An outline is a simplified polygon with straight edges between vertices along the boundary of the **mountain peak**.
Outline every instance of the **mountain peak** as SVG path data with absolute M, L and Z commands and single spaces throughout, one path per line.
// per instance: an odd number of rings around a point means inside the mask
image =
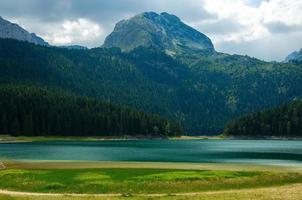
M 0 38 L 10 39 L 14 39 L 18 40 L 25 41 L 36 44 L 47 46 L 49 46 L 49 44 L 35 34 L 34 33 L 30 33 L 18 25 L 10 22 L 9 21 L 4 19 L 0 16 Z
M 103 47 L 118 47 L 125 51 L 130 51 L 140 46 L 147 47 L 151 46 L 163 50 L 167 53 L 174 55 L 188 50 L 201 51 L 215 51 L 211 41 L 208 37 L 182 22 L 177 16 L 165 12 L 158 14 L 154 12 L 144 12 L 133 17 L 127 20 L 123 20 L 117 23 L 113 31 L 105 40 Z
M 148 12 L 145 12 L 138 15 L 136 16 L 140 16 L 140 15 L 149 19 L 153 19 L 159 16 L 158 14 L 152 11 Z
M 165 18 L 166 19 L 171 20 L 169 21 L 181 22 L 180 18 L 175 15 L 167 13 L 168 12 L 163 12 L 159 15 Z
M 157 20 L 155 19 L 162 17 L 160 18 L 164 18 L 171 21 L 176 21 L 180 22 L 181 20 L 176 16 L 172 14 L 166 13 L 168 12 L 163 12 L 159 14 L 155 12 L 151 11 L 149 12 L 144 12 L 133 17 L 144 17 L 151 20 Z

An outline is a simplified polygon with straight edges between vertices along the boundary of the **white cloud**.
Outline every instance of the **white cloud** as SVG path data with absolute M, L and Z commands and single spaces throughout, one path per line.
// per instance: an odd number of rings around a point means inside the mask
M 261 5 L 259 9 L 263 15 L 263 23 L 265 24 L 272 23 L 276 23 L 276 22 L 284 24 L 289 26 L 296 25 L 302 26 L 302 0 L 270 0 L 272 1 L 265 2 L 265 1 L 261 3 Z
M 77 44 L 86 43 L 86 44 L 92 41 L 94 41 L 102 37 L 103 35 L 103 30 L 100 25 L 88 19 L 82 18 L 78 18 L 80 19 L 72 20 L 67 20 L 59 24 L 52 25 L 51 29 L 47 29 L 46 33 L 42 34 L 43 39 L 44 38 L 52 44 L 56 45 Z
M 213 12 L 217 15 L 217 19 L 211 23 L 216 23 L 223 20 L 227 23 L 227 21 L 234 21 L 238 23 L 238 26 L 241 26 L 241 29 L 226 35 L 215 35 L 214 37 L 216 43 L 227 41 L 239 42 L 255 40 L 268 35 L 269 31 L 262 25 L 261 21 L 263 20 L 263 16 L 259 8 L 253 6 L 246 0 L 231 0 L 233 1 L 217 0 L 214 1 L 210 0 L 204 0 L 205 5 L 205 9 L 209 12 Z
M 261 46 L 261 41 L 268 41 L 275 40 L 282 43 L 279 44 L 286 45 L 286 41 L 282 40 L 287 39 L 291 45 L 296 37 L 289 37 L 298 32 L 302 37 L 302 0 L 249 0 L 199 0 L 203 5 L 205 10 L 210 13 L 217 16 L 216 18 L 208 20 L 200 19 L 200 21 L 190 22 L 193 26 L 210 36 L 218 50 L 220 49 L 225 51 L 229 49 L 229 52 L 237 52 L 236 49 L 231 49 L 234 47 L 242 46 L 245 51 L 251 48 L 251 51 L 242 52 L 241 54 L 247 54 L 270 60 L 274 55 L 266 56 L 262 56 L 256 53 L 255 49 L 259 49 L 259 47 L 248 47 L 247 45 L 257 44 Z M 262 45 L 260 48 L 267 49 L 271 52 L 273 46 L 276 47 L 276 44 L 272 45 L 274 41 Z M 283 59 L 280 52 L 278 52 L 278 57 L 274 56 L 277 61 Z M 289 52 L 283 52 L 285 57 Z M 234 43 L 234 45 L 229 45 L 230 43 Z M 285 49 L 291 49 L 288 47 L 284 48 Z M 283 45 L 279 47 L 282 49 Z M 212 30 L 218 30 L 216 32 Z

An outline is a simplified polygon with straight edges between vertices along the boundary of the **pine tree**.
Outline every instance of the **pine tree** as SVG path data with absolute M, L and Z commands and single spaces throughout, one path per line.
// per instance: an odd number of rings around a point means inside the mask
M 8 127 L 7 129 L 8 125 L 8 121 L 5 113 L 4 113 L 1 118 L 0 125 L 0 134 L 8 134 Z
M 288 121 L 287 124 L 286 128 L 288 136 L 289 135 L 293 134 L 292 133 L 292 125 L 290 121 Z
M 18 117 L 15 117 L 11 125 L 10 130 L 10 134 L 18 136 L 21 134 L 21 128 L 20 123 L 18 119 Z
M 33 123 L 32 114 L 27 114 L 29 115 L 25 115 L 25 118 L 23 128 L 23 133 L 26 135 L 33 135 L 34 128 L 33 127 Z

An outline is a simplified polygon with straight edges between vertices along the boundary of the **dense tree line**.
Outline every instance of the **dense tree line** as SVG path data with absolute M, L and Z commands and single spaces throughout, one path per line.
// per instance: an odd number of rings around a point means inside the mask
M 302 100 L 294 100 L 293 102 L 271 109 L 260 112 L 253 113 L 242 117 L 232 121 L 227 124 L 224 133 L 229 136 L 252 137 L 280 136 L 281 137 L 302 137 Z
M 18 86 L 0 86 L 0 133 L 3 134 L 35 136 L 40 135 L 46 136 L 51 135 L 74 136 L 112 136 L 129 135 L 168 136 L 180 134 L 181 129 L 179 125 L 156 115 L 148 115 L 142 112 L 127 108 L 122 108 L 118 106 L 98 100 L 85 97 L 78 97 L 73 95 L 47 89 L 43 88 Z

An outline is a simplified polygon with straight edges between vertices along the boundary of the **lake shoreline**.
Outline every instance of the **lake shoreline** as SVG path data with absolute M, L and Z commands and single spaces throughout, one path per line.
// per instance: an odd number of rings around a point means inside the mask
M 234 136 L 236 137 L 232 136 L 227 136 L 223 139 L 230 140 L 278 140 L 291 141 L 302 140 L 302 137 L 281 137 L 275 136 L 259 137 L 242 137 Z
M 94 136 L 90 137 L 86 137 L 64 136 L 18 136 L 4 135 L 0 135 L 0 144 L 3 143 L 14 143 L 35 142 L 39 142 L 64 141 L 87 142 L 92 141 L 90 142 L 96 141 L 94 142 L 101 141 L 119 141 L 123 140 L 127 141 L 140 140 L 210 140 L 208 139 L 216 140 L 220 140 L 224 139 L 222 135 L 216 136 L 188 136 L 166 137 L 144 136 L 140 135 L 134 136 L 106 136 L 98 137 Z
M 94 136 L 90 137 L 63 136 L 18 136 L 4 135 L 0 135 L 0 144 L 7 143 L 14 143 L 37 142 L 54 142 L 58 141 L 83 142 L 87 142 L 110 141 L 122 141 L 145 140 L 176 140 L 174 141 L 181 140 L 280 140 L 289 141 L 298 140 L 302 140 L 302 138 L 297 137 L 293 138 L 287 137 L 278 137 L 274 136 L 268 137 L 238 137 L 218 135 L 214 136 L 203 136 L 205 135 L 197 136 L 188 136 L 166 137 L 159 137 L 147 136 L 149 137 L 139 135 L 137 136 L 106 136 L 98 137 Z
M 128 141 L 135 140 L 165 140 L 170 138 L 164 137 L 154 137 L 134 136 L 125 136 L 117 137 L 119 136 L 114 137 L 108 136 L 104 137 L 104 136 L 100 137 L 92 136 L 86 137 L 66 136 L 19 136 L 1 135 L 0 138 L 0 144 L 3 143 L 14 143 L 35 142 L 47 142 L 64 141 L 87 142 L 92 141 L 90 142 L 97 141 L 113 141 L 130 140 Z

